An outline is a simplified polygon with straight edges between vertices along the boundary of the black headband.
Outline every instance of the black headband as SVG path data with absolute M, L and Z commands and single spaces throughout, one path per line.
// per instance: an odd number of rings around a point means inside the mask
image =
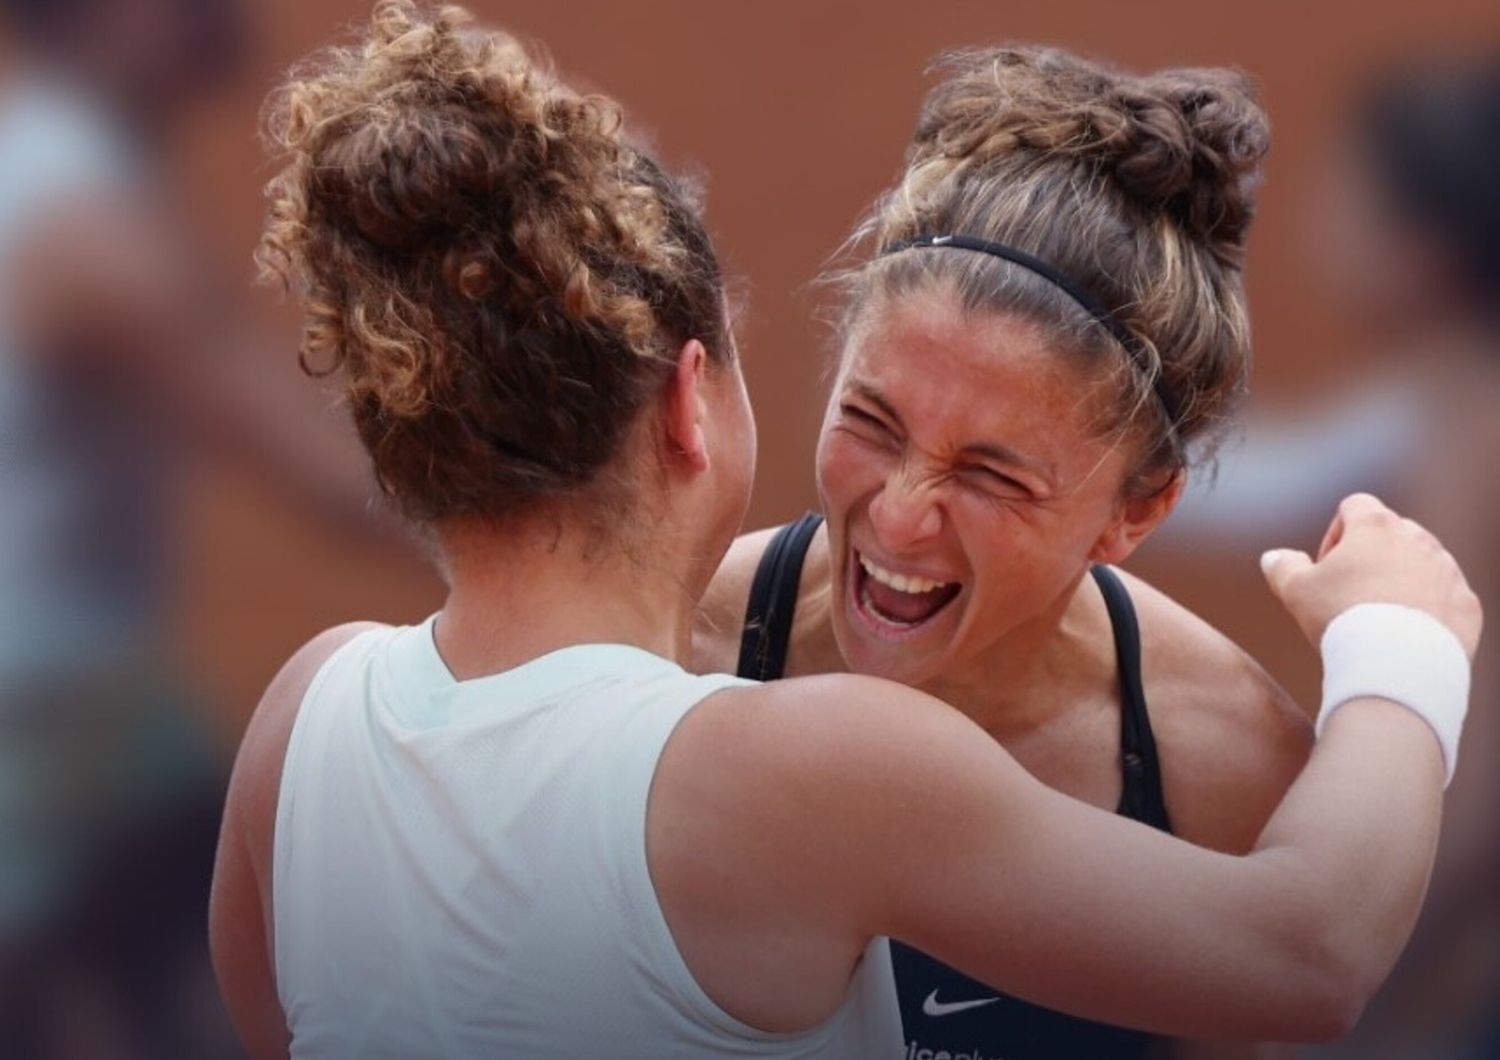
M 914 248 L 938 248 L 949 247 L 988 254 L 1016 264 L 1041 277 L 1060 289 L 1086 311 L 1099 324 L 1109 331 L 1143 370 L 1150 370 L 1150 361 L 1139 338 L 1119 321 L 1092 293 L 1049 264 L 1023 251 L 1004 244 L 964 235 L 921 235 L 885 246 L 880 253 L 884 255 Z M 1178 416 L 1177 404 L 1159 370 L 1151 373 L 1153 390 L 1167 416 L 1170 425 L 1175 428 Z

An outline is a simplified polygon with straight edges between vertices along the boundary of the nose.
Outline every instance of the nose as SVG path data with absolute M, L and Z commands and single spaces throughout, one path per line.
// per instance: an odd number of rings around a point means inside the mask
M 937 536 L 941 528 L 942 517 L 931 489 L 920 481 L 911 468 L 904 468 L 887 479 L 883 487 L 870 503 L 869 517 L 879 545 L 892 552 L 900 552 Z

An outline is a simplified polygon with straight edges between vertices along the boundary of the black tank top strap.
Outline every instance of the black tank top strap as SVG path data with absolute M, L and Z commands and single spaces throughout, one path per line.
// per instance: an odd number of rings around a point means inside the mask
M 897 940 L 891 940 L 891 953 L 908 1057 L 965 1056 L 1019 1060 L 1142 1060 L 1158 1052 L 1155 1038 L 1137 1030 L 1098 1023 L 1049 1010 L 995 990 Z M 1142 688 L 1140 635 L 1134 608 L 1123 582 L 1110 570 L 1097 566 L 1091 571 L 1106 601 L 1114 635 L 1122 705 L 1121 756 L 1124 782 L 1118 813 L 1169 832 L 1155 745 Z M 912 871 L 943 871 L 943 866 L 917 866 Z
M 814 534 L 824 521 L 819 513 L 807 513 L 796 521 L 781 528 L 772 538 L 759 562 L 748 597 L 737 669 L 737 676 L 762 681 L 774 680 L 783 676 L 797 602 L 800 578 L 804 560 Z
M 1170 821 L 1165 804 L 1158 753 L 1147 707 L 1142 678 L 1140 633 L 1136 613 L 1127 588 L 1115 572 L 1104 566 L 1094 566 L 1091 573 L 1105 600 L 1114 635 L 1121 702 L 1121 757 L 1123 784 L 1118 813 L 1167 832 L 1171 831 Z
M 1041 1008 L 996 992 L 912 948 L 892 939 L 891 948 L 908 1056 L 965 1055 L 1005 1056 L 1011 1060 L 1144 1060 L 1153 1039 L 1142 1032 L 1090 1022 Z M 1097 566 L 1092 573 L 1105 597 L 1115 637 L 1122 702 L 1121 752 L 1125 778 L 1119 813 L 1170 831 L 1162 795 L 1159 766 L 1141 681 L 1139 630 L 1133 606 L 1122 581 L 1110 570 Z M 748 599 L 737 671 L 740 677 L 771 681 L 784 675 L 803 561 L 823 517 L 810 513 L 776 532 L 759 561 Z

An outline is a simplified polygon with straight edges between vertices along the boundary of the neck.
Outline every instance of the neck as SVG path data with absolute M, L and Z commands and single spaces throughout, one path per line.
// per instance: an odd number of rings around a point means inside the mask
M 961 670 L 945 673 L 921 686 L 923 690 L 950 704 L 1000 740 L 1019 736 L 1048 724 L 1072 707 L 1088 705 L 1098 699 L 1099 673 L 1108 670 L 1114 659 L 1107 612 L 1082 573 L 1047 611 L 1007 633 Z
M 688 661 L 695 583 L 692 571 L 668 569 L 647 559 L 691 554 L 666 547 L 657 533 L 648 556 L 635 556 L 586 529 L 563 520 L 533 519 L 523 526 L 470 522 L 442 527 L 438 533 L 451 587 L 438 620 L 436 636 L 444 660 L 459 680 L 502 671 L 559 648 L 585 643 L 616 643 L 634 646 L 680 663 Z

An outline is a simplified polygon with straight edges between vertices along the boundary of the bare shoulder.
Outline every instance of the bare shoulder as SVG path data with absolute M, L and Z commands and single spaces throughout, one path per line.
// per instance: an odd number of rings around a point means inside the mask
M 752 807 L 755 815 L 780 818 L 777 827 L 810 819 L 806 811 L 815 804 L 831 807 L 847 800 L 857 805 L 861 817 L 878 821 L 877 803 L 906 800 L 913 792 L 957 780 L 957 763 L 975 755 L 1009 761 L 1009 756 L 975 724 L 952 707 L 920 691 L 882 679 L 856 674 L 825 674 L 751 685 L 709 697 L 681 723 L 662 759 L 662 772 L 697 778 L 685 805 L 693 806 L 700 822 L 708 820 L 701 808 L 722 799 L 737 807 Z
M 271 857 L 277 801 L 283 762 L 297 711 L 316 673 L 333 653 L 362 632 L 383 627 L 373 623 L 354 623 L 333 628 L 308 641 L 275 676 L 260 702 L 243 739 L 231 779 L 213 875 L 208 925 L 211 956 L 223 999 L 243 1044 L 251 1056 L 284 1058 L 289 1055 L 288 1031 L 274 982 L 271 910 Z
M 387 627 L 369 621 L 339 625 L 317 635 L 299 649 L 273 678 L 249 722 L 238 753 L 231 778 L 225 812 L 225 833 L 238 833 L 247 846 L 259 876 L 268 869 L 270 845 L 283 763 L 298 709 L 317 672 L 334 653 L 362 632 Z
M 977 768 L 963 760 L 965 752 L 1005 759 L 1004 750 L 958 712 L 912 689 L 864 676 L 836 674 L 783 680 L 726 690 L 708 697 L 682 719 L 662 752 L 650 790 L 646 829 L 651 878 L 673 936 L 697 983 L 730 1014 L 769 1031 L 801 1031 L 826 1019 L 847 994 L 849 977 L 871 935 L 886 934 L 897 851 L 907 851 L 921 864 L 940 837 L 975 826 L 974 801 L 961 802 L 947 793 L 980 791 L 976 776 L 994 785 L 1005 769 Z M 984 807 L 1008 807 L 1012 799 L 984 798 Z
M 705 699 L 679 723 L 661 756 L 651 790 L 648 830 L 659 887 L 677 910 L 696 909 L 708 922 L 739 923 L 789 902 L 805 909 L 827 902 L 800 930 L 818 931 L 846 921 L 857 876 L 872 853 L 888 849 L 904 818 L 922 814 L 952 791 L 963 792 L 1022 773 L 1001 747 L 958 711 L 914 689 L 864 675 L 832 674 L 788 679 L 724 691 Z M 725 879 L 759 882 L 732 889 L 722 886 Z M 781 897 L 765 901 L 768 889 Z
M 1152 724 L 1160 752 L 1166 800 L 1176 834 L 1194 843 L 1238 854 L 1250 849 L 1270 815 L 1308 759 L 1313 741 L 1310 719 L 1291 697 L 1248 653 L 1201 618 L 1137 577 L 1121 571 L 1140 619 L 1143 664 Z
M 737 667 L 740 642 L 749 595 L 759 562 L 779 527 L 772 527 L 742 535 L 735 539 L 716 572 L 696 612 L 693 636 L 693 669 L 700 673 L 720 672 L 733 673 Z

